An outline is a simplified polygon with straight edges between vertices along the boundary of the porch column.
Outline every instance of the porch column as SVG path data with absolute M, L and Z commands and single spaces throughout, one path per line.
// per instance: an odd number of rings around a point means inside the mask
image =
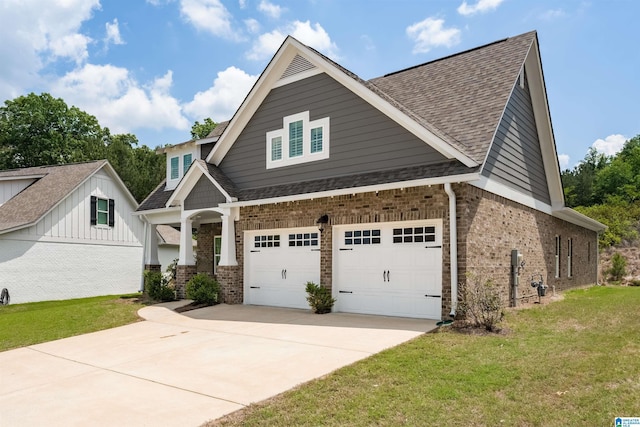
M 192 239 L 192 220 L 187 217 L 181 219 L 180 241 L 178 265 L 195 265 L 193 254 Z
M 159 261 L 158 255 L 158 251 L 157 224 L 148 224 L 148 231 L 147 238 L 145 244 L 145 270 L 152 271 L 161 271 L 161 265 Z
M 180 243 L 178 264 L 176 268 L 176 293 L 178 298 L 181 299 L 185 297 L 186 285 L 189 280 L 195 275 L 197 274 L 195 262 L 193 254 L 192 239 L 192 221 L 188 216 L 181 218 Z
M 234 222 L 238 219 L 239 208 L 235 208 L 222 208 L 222 229 L 221 254 L 218 266 L 238 266 L 236 255 L 235 234 L 235 226 Z

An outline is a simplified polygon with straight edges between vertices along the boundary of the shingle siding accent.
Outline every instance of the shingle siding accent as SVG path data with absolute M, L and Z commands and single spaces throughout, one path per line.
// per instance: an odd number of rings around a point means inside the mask
M 507 105 L 485 164 L 482 174 L 545 203 L 551 204 L 550 198 L 532 104 L 528 87 L 522 88 L 517 84 Z
M 226 198 L 206 176 L 201 176 L 198 181 L 184 201 L 184 210 L 190 210 L 201 209 L 218 206 L 219 203 L 226 203 Z
M 448 160 L 432 148 L 324 73 L 273 89 L 260 106 L 218 167 L 240 190 L 261 187 L 294 183 L 303 181 L 421 165 L 438 163 Z M 311 120 L 330 117 L 330 159 L 266 170 L 266 132 L 282 128 L 284 117 L 309 110 Z

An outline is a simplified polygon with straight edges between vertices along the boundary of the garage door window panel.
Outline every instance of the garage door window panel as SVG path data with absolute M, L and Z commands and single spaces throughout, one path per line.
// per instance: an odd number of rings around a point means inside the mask
M 436 230 L 434 226 L 429 226 L 425 227 L 415 227 L 393 228 L 393 243 L 399 244 L 402 243 L 423 243 L 436 242 Z
M 381 244 L 381 233 L 380 229 L 370 229 L 368 230 L 352 230 L 344 232 L 344 244 L 348 246 L 355 245 L 362 245 Z
M 318 247 L 318 233 L 297 233 L 295 234 L 289 234 L 288 238 L 289 240 L 289 247 Z
M 280 235 L 261 235 L 259 236 L 255 236 L 254 241 L 254 248 L 276 248 L 280 247 Z

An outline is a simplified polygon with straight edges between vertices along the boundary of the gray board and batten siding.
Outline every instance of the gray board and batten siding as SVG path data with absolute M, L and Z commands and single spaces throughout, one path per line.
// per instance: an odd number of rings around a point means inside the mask
M 226 198 L 206 176 L 201 176 L 196 184 L 187 197 L 184 202 L 184 210 L 204 209 L 206 208 L 217 207 L 219 203 L 226 203 Z
M 219 167 L 238 189 L 257 188 L 303 181 L 421 165 L 437 164 L 447 160 L 444 156 L 326 74 L 322 73 L 290 84 L 272 89 L 225 156 Z M 330 116 L 330 155 L 328 159 L 266 170 L 266 132 L 283 128 L 283 117 L 309 110 L 310 121 Z
M 545 203 L 551 204 L 550 197 L 531 99 L 528 84 L 523 89 L 517 83 L 511 95 L 500 123 L 482 172 L 484 176 L 502 183 L 509 187 Z

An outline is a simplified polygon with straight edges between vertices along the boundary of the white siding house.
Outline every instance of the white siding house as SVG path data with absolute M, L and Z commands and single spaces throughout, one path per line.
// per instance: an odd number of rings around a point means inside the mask
M 141 217 L 132 215 L 137 207 L 136 201 L 108 162 L 102 161 L 65 165 L 30 168 L 0 172 L 0 196 L 6 199 L 0 207 L 0 288 L 7 288 L 14 303 L 74 298 L 135 292 L 140 289 L 145 225 Z

